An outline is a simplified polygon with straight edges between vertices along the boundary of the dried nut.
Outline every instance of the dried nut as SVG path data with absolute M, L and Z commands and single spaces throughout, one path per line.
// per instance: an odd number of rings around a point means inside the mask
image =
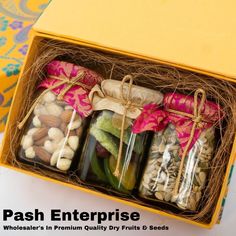
M 58 150 L 56 151 L 52 154 L 50 161 L 50 164 L 51 166 L 55 166 L 57 163 L 59 157 L 59 153 Z
M 170 193 L 165 193 L 164 200 L 168 202 L 169 201 L 171 200 L 172 194 Z
M 62 130 L 66 135 L 67 128 L 67 124 L 63 122 L 62 122 L 60 126 L 60 130 Z
M 70 136 L 76 136 L 76 131 L 74 130 L 70 130 L 69 135 Z
M 50 128 L 48 132 L 48 134 L 49 138 L 57 142 L 59 142 L 64 138 L 64 134 L 63 133 L 60 129 L 56 128 Z
M 68 159 L 61 159 L 59 160 L 58 160 L 57 164 L 57 168 L 63 171 L 65 171 L 69 169 L 71 165 L 71 163 L 72 161 Z
M 72 160 L 70 159 L 72 159 L 74 155 L 74 151 L 68 146 L 63 147 L 65 148 L 58 149 L 53 153 L 53 157 L 54 155 L 58 157 L 56 158 L 64 158 Z
M 194 198 L 190 198 L 189 202 L 190 201 L 189 205 L 190 203 L 190 208 L 189 206 L 190 210 L 194 210 L 192 211 L 196 210 L 196 200 L 195 202 Z
M 41 115 L 47 115 L 48 113 L 47 109 L 41 104 L 37 104 L 34 109 L 34 115 L 38 116 Z
M 56 96 L 50 91 L 48 91 L 43 97 L 44 102 L 49 103 L 54 102 L 56 100 Z
M 65 131 L 66 132 L 64 132 L 67 137 L 67 135 L 70 136 L 76 136 L 76 131 L 74 130 L 68 130 L 67 126 Z
M 49 103 L 51 104 L 46 105 L 46 109 L 50 115 L 53 115 L 58 117 L 61 116 L 62 112 L 63 112 L 63 108 L 62 107 L 57 105 L 53 103 Z
M 82 119 L 79 117 L 78 119 L 68 124 L 68 126 L 67 126 L 69 130 L 74 130 L 80 127 L 82 123 Z
M 61 121 L 59 117 L 52 115 L 40 115 L 39 118 L 40 121 L 45 125 L 49 127 L 59 127 L 61 123 Z
M 156 192 L 155 195 L 156 198 L 160 200 L 163 200 L 163 194 L 159 193 L 161 192 Z
M 161 183 L 165 182 L 166 178 L 166 176 L 165 172 L 162 171 L 158 176 L 157 179 L 158 182 Z
M 68 143 L 69 145 L 72 149 L 73 150 L 75 151 L 78 147 L 79 143 L 79 137 L 77 136 L 70 136 L 68 139 Z
M 68 105 L 67 107 L 66 105 L 64 109 L 67 110 L 73 110 L 74 108 Z
M 200 191 L 196 193 L 196 200 L 198 203 L 201 198 L 201 192 Z
M 41 122 L 38 117 L 39 116 L 35 116 L 33 119 L 33 125 L 38 128 L 42 127 L 41 126 Z
M 204 172 L 200 172 L 199 174 L 199 178 L 201 182 L 202 186 L 205 182 L 206 180 L 206 173 Z
M 66 123 L 69 123 L 73 117 L 73 115 L 74 111 L 72 110 L 66 110 L 62 112 L 61 117 L 62 121 Z
M 159 147 L 159 152 L 162 153 L 165 151 L 166 146 L 162 143 L 161 143 Z
M 37 157 L 42 161 L 49 164 L 50 163 L 51 155 L 43 148 L 36 146 L 33 147 L 33 148 Z
M 47 136 L 44 137 L 34 142 L 34 145 L 39 146 L 43 146 L 46 140 L 47 142 L 48 138 Z
M 33 159 L 35 156 L 35 152 L 32 146 L 28 148 L 25 150 L 25 156 L 30 159 Z
M 57 144 L 53 142 L 49 141 L 51 140 L 46 140 L 48 141 L 45 141 L 44 146 L 44 148 L 47 152 L 52 154 L 57 148 Z
M 39 140 L 43 138 L 47 135 L 48 131 L 48 129 L 44 127 L 45 128 L 39 128 L 32 136 L 33 140 L 35 141 Z
M 164 185 L 157 185 L 155 191 L 164 191 Z
M 32 128 L 28 130 L 27 135 L 33 136 L 32 135 L 37 131 L 38 131 L 39 128 Z
M 176 202 L 176 201 L 178 197 L 177 195 L 173 195 L 171 198 L 171 202 Z
M 76 128 L 76 132 L 77 136 L 81 137 L 83 131 L 83 127 L 81 125 L 77 130 Z
M 71 160 L 72 159 L 74 155 L 74 151 L 68 146 L 65 146 L 61 153 L 62 157 L 64 157 Z
M 21 144 L 24 150 L 25 149 L 26 150 L 27 149 L 33 145 L 33 140 L 32 136 L 27 135 L 23 137 Z
M 59 143 L 58 142 L 57 149 L 62 149 L 67 143 L 68 139 L 64 137 L 64 139 L 63 137 Z

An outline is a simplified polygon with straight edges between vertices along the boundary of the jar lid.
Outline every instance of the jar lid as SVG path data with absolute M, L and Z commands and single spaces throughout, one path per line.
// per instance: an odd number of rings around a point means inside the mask
M 92 104 L 91 104 L 88 96 L 90 91 L 95 85 L 100 83 L 103 79 L 100 75 L 93 71 L 87 68 L 77 65 L 63 61 L 55 60 L 49 63 L 46 67 L 47 74 L 47 78 L 42 81 L 39 87 L 48 89 L 54 87 L 51 91 L 57 95 L 62 95 L 61 98 L 67 103 L 73 107 L 82 117 L 86 117 L 92 113 Z M 61 85 L 57 86 L 55 85 L 60 83 L 62 83 Z
M 112 80 L 110 79 L 102 81 L 101 86 L 95 86 L 91 91 L 89 96 L 92 101 L 94 111 L 95 110 L 110 110 L 119 114 L 123 116 L 124 109 L 124 105 L 122 95 L 124 99 L 127 99 L 129 87 L 129 83 L 124 83 L 122 88 L 122 82 L 117 80 Z M 163 101 L 163 95 L 161 92 L 147 88 L 135 85 L 132 85 L 129 100 L 132 104 L 127 111 L 127 115 L 126 116 L 132 119 L 136 119 L 140 115 L 142 107 L 146 104 L 152 103 L 159 104 Z

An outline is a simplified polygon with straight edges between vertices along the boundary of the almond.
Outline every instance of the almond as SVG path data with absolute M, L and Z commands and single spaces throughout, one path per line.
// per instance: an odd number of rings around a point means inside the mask
M 46 140 L 47 141 L 48 140 L 48 136 L 46 136 L 34 142 L 35 145 L 38 146 L 43 146 Z
M 62 122 L 60 126 L 60 128 L 65 134 L 65 132 L 67 128 L 67 124 L 63 122 Z
M 73 112 L 75 111 L 72 110 L 66 110 L 62 112 L 61 117 L 61 118 L 63 122 L 68 123 L 70 122 L 73 116 Z
M 33 140 L 36 141 L 37 141 L 43 138 L 47 135 L 48 131 L 48 128 L 44 127 L 43 128 L 39 128 L 32 136 Z
M 50 164 L 51 155 L 44 149 L 40 147 L 36 146 L 33 147 L 33 148 L 36 156 L 42 161 L 48 164 Z
M 75 136 L 76 134 L 75 130 L 69 130 L 66 126 L 65 132 L 64 132 L 66 136 L 67 134 L 70 136 Z M 69 133 L 70 134 L 68 134 L 68 133 Z
M 76 132 L 77 136 L 81 137 L 83 131 L 83 127 L 82 126 L 80 127 L 77 129 L 76 128 Z
M 53 115 L 40 115 L 39 118 L 40 121 L 45 125 L 49 127 L 59 127 L 61 123 L 61 119 L 60 118 Z

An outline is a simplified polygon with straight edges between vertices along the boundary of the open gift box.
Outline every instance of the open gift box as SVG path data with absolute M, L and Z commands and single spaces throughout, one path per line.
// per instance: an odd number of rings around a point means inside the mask
M 11 160 L 11 152 L 10 141 L 12 137 L 12 132 L 16 127 L 19 121 L 17 117 L 24 105 L 25 98 L 24 93 L 27 80 L 30 75 L 30 69 L 40 52 L 41 45 L 53 40 L 67 44 L 72 44 L 99 50 L 107 53 L 145 60 L 193 72 L 212 77 L 216 80 L 229 81 L 234 85 L 236 78 L 236 71 L 234 65 L 234 59 L 236 55 L 234 44 L 236 38 L 235 25 L 233 10 L 235 6 L 227 5 L 220 3 L 197 3 L 185 0 L 180 3 L 152 0 L 145 4 L 141 1 L 121 1 L 111 4 L 109 0 L 97 1 L 71 0 L 70 4 L 66 5 L 61 1 L 52 1 L 46 10 L 34 26 L 29 51 L 26 58 L 16 90 L 3 142 L 1 156 L 1 165 L 24 173 L 100 196 L 121 202 L 131 206 L 174 218 L 209 229 L 216 223 L 221 212 L 221 207 L 228 183 L 229 176 L 235 159 L 236 145 L 236 140 L 234 140 L 222 183 L 221 190 L 214 208 L 210 221 L 202 222 L 189 219 L 184 217 L 130 201 L 126 199 L 109 195 L 80 186 L 40 174 L 37 170 L 33 171 L 17 167 Z M 219 16 L 223 7 L 228 14 L 223 21 Z

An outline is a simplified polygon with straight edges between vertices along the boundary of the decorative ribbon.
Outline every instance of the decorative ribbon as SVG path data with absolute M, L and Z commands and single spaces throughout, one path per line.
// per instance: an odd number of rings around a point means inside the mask
M 174 194 L 176 194 L 178 190 L 185 157 L 187 156 L 188 152 L 192 147 L 200 136 L 202 131 L 212 126 L 214 122 L 215 122 L 222 118 L 223 114 L 219 106 L 212 102 L 206 101 L 206 96 L 205 91 L 201 89 L 197 89 L 194 94 L 194 97 L 175 93 L 170 94 L 166 94 L 164 100 L 164 108 L 162 109 L 158 108 L 158 106 L 154 104 L 149 104 L 145 106 L 141 115 L 135 120 L 132 130 L 134 133 L 138 133 L 143 132 L 148 130 L 155 131 L 159 131 L 165 129 L 168 123 L 172 123 L 175 127 L 180 142 L 181 150 L 181 161 L 177 178 L 174 190 Z
M 46 88 L 37 98 L 33 103 L 30 109 L 23 119 L 18 125 L 18 128 L 21 129 L 25 124 L 36 106 L 42 98 L 47 92 L 51 91 L 58 95 L 57 100 L 63 100 L 69 104 L 83 117 L 88 116 L 92 111 L 92 106 L 88 98 L 88 93 L 87 91 L 91 90 L 94 85 L 102 80 L 102 79 L 99 75 L 92 71 L 83 67 L 77 66 L 71 63 L 60 61 L 55 60 L 50 63 L 47 66 L 48 77 L 44 80 L 43 80 L 39 86 L 39 88 Z

